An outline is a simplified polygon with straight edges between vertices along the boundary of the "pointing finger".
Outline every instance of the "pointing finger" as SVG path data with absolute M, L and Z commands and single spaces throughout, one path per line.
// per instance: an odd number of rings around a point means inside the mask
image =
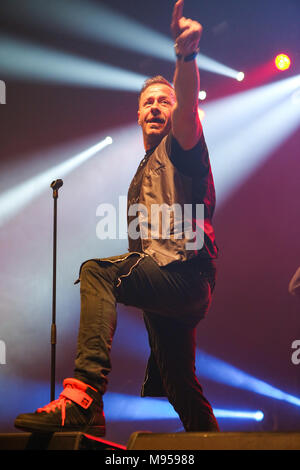
M 172 29 L 179 33 L 180 29 L 179 25 L 179 21 L 183 14 L 184 0 L 179 0 L 175 3 L 172 15 L 172 19 L 171 23 Z

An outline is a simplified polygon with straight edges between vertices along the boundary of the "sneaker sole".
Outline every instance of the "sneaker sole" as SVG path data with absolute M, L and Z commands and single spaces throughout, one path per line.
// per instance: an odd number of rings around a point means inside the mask
M 96 437 L 101 437 L 105 436 L 105 426 L 91 426 L 73 427 L 63 426 L 65 427 L 59 426 L 50 426 L 47 424 L 44 425 L 40 422 L 38 426 L 35 422 L 26 421 L 26 423 L 22 420 L 15 420 L 14 426 L 19 429 L 27 432 L 48 434 L 58 432 L 80 432 L 84 433 L 89 434 Z

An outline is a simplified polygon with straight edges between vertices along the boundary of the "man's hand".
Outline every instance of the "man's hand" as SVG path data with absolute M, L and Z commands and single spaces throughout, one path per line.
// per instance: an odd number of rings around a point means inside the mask
M 173 11 L 171 25 L 171 30 L 173 37 L 175 41 L 175 46 L 176 54 L 179 54 L 183 56 L 187 56 L 191 54 L 197 50 L 203 29 L 200 23 L 186 18 L 182 16 L 183 14 L 184 0 L 178 0 L 175 4 Z

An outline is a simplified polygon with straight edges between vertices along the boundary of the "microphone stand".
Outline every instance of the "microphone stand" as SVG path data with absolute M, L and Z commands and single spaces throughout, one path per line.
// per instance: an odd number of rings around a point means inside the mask
M 50 186 L 53 190 L 54 207 L 53 230 L 53 277 L 52 300 L 52 313 L 51 336 L 50 340 L 51 342 L 51 376 L 50 397 L 50 401 L 53 401 L 55 398 L 55 380 L 56 358 L 56 269 L 57 247 L 57 209 L 58 189 L 63 185 L 63 181 L 59 179 L 52 182 Z

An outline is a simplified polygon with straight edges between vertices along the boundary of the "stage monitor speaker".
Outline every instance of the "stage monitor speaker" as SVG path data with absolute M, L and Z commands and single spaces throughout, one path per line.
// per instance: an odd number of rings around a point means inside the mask
M 285 433 L 279 432 L 244 432 L 234 433 L 230 432 L 210 433 L 177 433 L 163 434 L 147 432 L 136 432 L 131 435 L 127 445 L 127 450 L 300 450 L 300 432 L 289 432 Z
M 0 434 L 0 450 L 115 450 L 122 451 L 126 450 L 126 447 L 98 438 L 79 432 L 68 432 L 46 434 L 36 433 L 20 433 Z

